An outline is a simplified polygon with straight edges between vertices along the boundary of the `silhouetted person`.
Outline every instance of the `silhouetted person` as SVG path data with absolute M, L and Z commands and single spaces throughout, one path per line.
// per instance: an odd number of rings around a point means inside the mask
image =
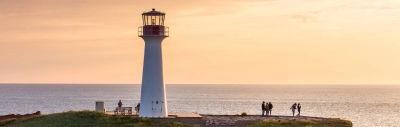
M 262 106 L 262 117 L 264 117 L 265 107 L 265 102 L 263 101 L 261 108 Z
M 265 105 L 266 117 L 270 116 L 269 115 L 269 106 L 268 101 Z
M 297 105 L 295 102 L 291 107 L 290 109 L 292 110 L 293 115 L 294 117 L 296 107 Z
M 122 107 L 122 103 L 121 100 L 119 100 L 118 105 L 118 107 Z
M 273 106 L 271 102 L 270 101 L 268 105 L 269 109 L 269 114 L 272 115 L 272 110 Z M 267 113 L 268 115 L 268 112 Z
M 301 106 L 299 102 L 297 106 L 298 111 L 298 115 L 296 116 L 300 116 Z
M 140 110 L 140 103 L 138 103 L 137 107 L 138 113 Z

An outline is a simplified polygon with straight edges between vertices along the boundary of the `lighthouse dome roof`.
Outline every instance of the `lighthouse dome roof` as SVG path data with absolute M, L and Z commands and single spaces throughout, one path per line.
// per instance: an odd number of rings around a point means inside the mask
M 156 11 L 154 7 L 152 10 L 152 11 L 147 12 L 143 12 L 142 15 L 165 15 L 165 13 L 164 12 Z

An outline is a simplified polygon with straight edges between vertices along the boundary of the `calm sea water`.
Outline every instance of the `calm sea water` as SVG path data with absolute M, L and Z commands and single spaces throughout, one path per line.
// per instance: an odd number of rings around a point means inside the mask
M 272 102 L 274 106 L 272 113 L 276 115 L 291 115 L 290 106 L 294 103 L 301 103 L 302 107 L 302 114 L 306 116 L 331 117 L 351 120 L 356 127 L 375 126 L 400 126 L 400 86 L 380 85 L 363 85 L 359 86 L 345 85 L 240 85 L 227 85 L 193 84 L 187 85 L 181 84 L 177 85 L 167 84 L 167 92 L 168 108 L 169 112 L 199 113 L 202 114 L 240 114 L 243 112 L 250 114 L 260 114 L 260 109 L 262 101 Z M 122 100 L 124 106 L 135 107 L 140 99 L 140 85 L 117 85 L 111 84 L 107 85 L 85 84 L 0 84 L 0 115 L 13 114 L 24 114 L 39 111 L 45 114 L 75 110 L 95 110 L 95 101 L 104 101 L 106 109 L 110 110 L 114 109 L 117 105 L 118 100 Z

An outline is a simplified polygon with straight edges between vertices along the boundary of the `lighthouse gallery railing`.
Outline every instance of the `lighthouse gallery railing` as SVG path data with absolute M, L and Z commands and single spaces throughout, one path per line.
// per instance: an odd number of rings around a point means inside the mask
M 169 27 L 157 25 L 148 25 L 144 26 L 138 27 L 138 36 L 169 36 Z

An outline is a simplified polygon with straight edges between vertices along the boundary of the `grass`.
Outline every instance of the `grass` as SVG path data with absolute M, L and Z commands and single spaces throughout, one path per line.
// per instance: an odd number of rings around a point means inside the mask
M 160 125 L 162 127 L 192 127 L 189 125 L 187 125 L 180 122 L 170 122 Z
M 16 119 L 12 119 L 0 121 L 0 126 L 11 127 L 54 127 L 58 126 L 67 127 L 89 127 L 87 126 L 94 127 L 153 127 L 157 126 L 164 127 L 189 127 L 188 125 L 178 122 L 172 122 L 164 123 L 161 125 L 155 125 L 151 119 L 145 118 L 141 118 L 129 116 L 113 115 L 109 115 L 97 112 L 91 111 L 68 111 L 70 112 L 59 113 L 47 115 L 37 116 L 32 117 L 28 118 Z
M 199 127 L 200 125 L 205 123 L 197 123 L 192 126 L 185 124 L 181 122 L 174 121 L 171 119 L 165 119 L 166 121 L 162 122 L 152 119 L 118 115 L 109 115 L 97 112 L 91 111 L 70 111 L 68 112 L 51 114 L 49 115 L 34 116 L 27 118 L 9 119 L 0 121 L 0 127 L 11 127 Z M 249 121 L 247 124 L 248 127 L 352 127 L 352 121 L 330 118 L 324 120 L 300 120 L 296 119 L 290 120 L 275 120 L 253 121 Z M 235 117 L 242 117 L 240 116 L 233 116 L 231 119 Z
M 325 120 L 295 120 L 297 119 L 291 120 L 265 120 L 260 122 L 252 123 L 247 127 L 352 127 L 352 122 L 347 120 L 336 119 L 332 118 L 329 118 Z

